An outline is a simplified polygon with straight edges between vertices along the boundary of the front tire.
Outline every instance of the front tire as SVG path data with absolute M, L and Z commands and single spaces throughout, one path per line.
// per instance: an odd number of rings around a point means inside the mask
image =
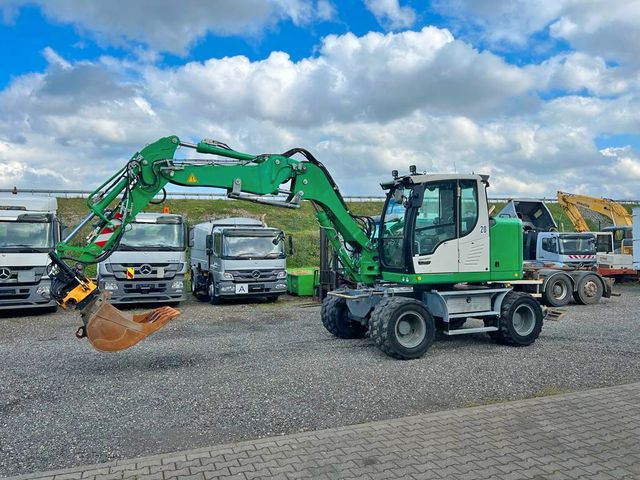
M 432 344 L 435 338 L 435 323 L 433 317 L 422 302 L 411 298 L 401 297 L 389 297 L 383 299 L 374 309 L 371 316 L 370 327 L 371 336 L 378 348 L 386 354 L 392 357 L 403 360 L 420 358 L 425 354 Z
M 364 338 L 367 332 L 367 327 L 356 321 L 349 318 L 347 305 L 345 299 L 339 297 L 327 296 L 322 303 L 321 312 L 321 319 L 324 326 L 330 333 L 339 338 L 347 339 Z
M 567 305 L 571 299 L 572 285 L 570 278 L 563 274 L 555 275 L 550 279 L 548 281 L 545 287 L 542 298 L 545 305 L 553 307 L 559 307 Z
M 208 291 L 209 299 L 209 303 L 213 305 L 219 305 L 222 301 L 221 297 L 217 294 L 216 289 L 215 282 L 216 281 L 212 280 L 209 283 Z
M 577 284 L 577 290 L 573 294 L 574 299 L 578 304 L 585 305 L 598 303 L 602 296 L 604 288 L 603 284 L 597 276 L 592 274 L 587 274 L 580 279 Z
M 495 332 L 491 332 L 491 337 L 501 344 L 513 346 L 526 346 L 535 342 L 541 331 L 543 324 L 543 312 L 538 302 L 528 293 L 511 291 L 505 297 L 501 309 L 501 315 L 498 321 L 498 326 L 499 330 Z

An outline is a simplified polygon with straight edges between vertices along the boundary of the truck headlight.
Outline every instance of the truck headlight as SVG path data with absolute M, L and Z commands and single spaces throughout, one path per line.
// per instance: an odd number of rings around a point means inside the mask
M 175 282 L 174 280 L 171 286 L 172 289 L 183 289 L 184 287 L 184 282 L 181 280 L 176 280 Z
M 282 279 L 287 277 L 287 272 L 285 271 L 280 271 L 279 273 L 278 271 L 277 277 L 278 279 Z
M 104 284 L 104 289 L 110 291 L 116 290 L 118 289 L 118 285 L 117 282 L 106 281 Z
M 41 285 L 37 287 L 36 293 L 45 298 L 50 298 L 50 286 L 48 285 Z
M 228 272 L 224 272 L 222 276 L 223 276 L 223 279 L 228 280 L 234 280 L 234 278 L 233 274 Z

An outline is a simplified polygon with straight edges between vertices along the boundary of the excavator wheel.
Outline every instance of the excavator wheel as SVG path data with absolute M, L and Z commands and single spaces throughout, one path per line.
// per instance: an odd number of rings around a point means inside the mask
M 109 303 L 106 294 L 102 293 L 99 297 L 82 312 L 83 319 L 87 319 L 85 323 L 85 334 L 89 341 L 96 350 L 104 352 L 113 352 L 128 349 L 164 326 L 167 322 L 178 317 L 181 313 L 174 308 L 166 306 L 158 308 L 144 314 L 133 315 L 119 310 Z

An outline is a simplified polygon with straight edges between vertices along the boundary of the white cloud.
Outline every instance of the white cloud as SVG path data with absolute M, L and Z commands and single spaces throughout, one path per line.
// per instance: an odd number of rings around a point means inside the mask
M 476 29 L 482 37 L 494 45 L 509 44 L 524 47 L 528 46 L 530 36 L 547 28 L 553 37 L 568 41 L 575 49 L 609 60 L 629 63 L 639 67 L 637 47 L 640 43 L 640 0 L 515 0 L 506 2 L 502 0 L 438 0 L 435 5 L 436 10 L 457 19 L 461 30 Z
M 296 25 L 304 25 L 316 19 L 327 19 L 332 7 L 328 0 L 320 0 L 316 5 L 309 0 L 204 0 L 191 0 L 186 3 L 169 0 L 120 0 L 98 1 L 70 0 L 0 0 L 0 10 L 6 22 L 12 21 L 20 5 L 37 3 L 48 17 L 56 21 L 75 25 L 78 29 L 94 36 L 102 43 L 121 46 L 140 41 L 153 50 L 185 54 L 190 46 L 209 33 L 224 35 L 256 36 L 282 20 L 289 19 Z
M 416 12 L 409 6 L 400 6 L 399 0 L 364 0 L 365 5 L 373 14 L 378 22 L 385 27 L 391 29 L 399 29 L 411 27 L 416 22 Z
M 172 67 L 162 67 L 142 61 L 104 57 L 94 62 L 70 62 L 51 49 L 45 51 L 49 64 L 46 71 L 17 77 L 0 95 L 0 163 L 10 175 L 3 182 L 26 186 L 92 188 L 117 169 L 139 148 L 156 138 L 174 133 L 193 141 L 205 137 L 217 138 L 236 148 L 255 153 L 283 151 L 296 146 L 306 147 L 325 163 L 346 194 L 380 194 L 377 184 L 393 169 L 405 170 L 411 163 L 428 172 L 475 172 L 492 174 L 492 195 L 553 195 L 556 189 L 579 190 L 616 197 L 637 195 L 637 177 L 619 174 L 623 171 L 635 172 L 640 160 L 633 148 L 620 152 L 599 151 L 593 142 L 597 136 L 640 133 L 640 90 L 637 80 L 625 74 L 624 67 L 608 67 L 603 59 L 580 53 L 562 55 L 536 66 L 514 67 L 490 52 L 480 52 L 445 30 L 430 27 L 401 33 L 328 36 L 315 56 L 296 61 L 279 51 L 258 62 L 240 56 L 214 59 Z M 535 94 L 559 88 L 577 92 L 548 100 L 540 100 Z M 582 89 L 591 92 L 590 96 L 580 96 Z

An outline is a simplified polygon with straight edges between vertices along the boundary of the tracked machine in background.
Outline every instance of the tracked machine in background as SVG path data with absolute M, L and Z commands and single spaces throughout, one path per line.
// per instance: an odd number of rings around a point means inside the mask
M 402 359 L 419 358 L 430 348 L 438 328 L 446 335 L 486 332 L 499 343 L 517 346 L 533 344 L 542 329 L 544 311 L 530 294 L 514 291 L 508 283 L 522 277 L 522 225 L 518 219 L 489 218 L 486 192 L 489 177 L 478 175 L 430 175 L 417 173 L 415 167 L 405 176 L 394 171 L 392 178 L 381 186 L 388 193 L 377 238 L 373 219 L 351 214 L 328 170 L 306 150 L 297 148 L 280 154 L 255 155 L 238 152 L 219 142 L 207 140 L 192 145 L 173 135 L 156 141 L 135 154 L 127 164 L 86 199 L 90 213 L 84 221 L 60 243 L 50 255 L 54 264 L 52 294 L 62 307 L 80 309 L 83 322 L 77 336 L 86 336 L 98 350 L 115 351 L 130 347 L 178 315 L 176 310 L 166 307 L 134 318 L 119 311 L 85 274 L 83 266 L 103 260 L 113 252 L 129 222 L 168 185 L 226 188 L 229 197 L 296 209 L 302 200 L 310 201 L 352 287 L 331 292 L 322 305 L 321 318 L 327 330 L 340 338 L 359 338 L 369 333 L 377 346 L 388 355 Z M 174 159 L 174 154 L 179 146 L 213 156 L 209 159 Z M 85 244 L 77 247 L 72 243 L 83 227 L 97 221 Z M 477 318 L 481 327 L 459 328 L 467 318 Z M 275 200 L 271 195 L 285 196 Z

